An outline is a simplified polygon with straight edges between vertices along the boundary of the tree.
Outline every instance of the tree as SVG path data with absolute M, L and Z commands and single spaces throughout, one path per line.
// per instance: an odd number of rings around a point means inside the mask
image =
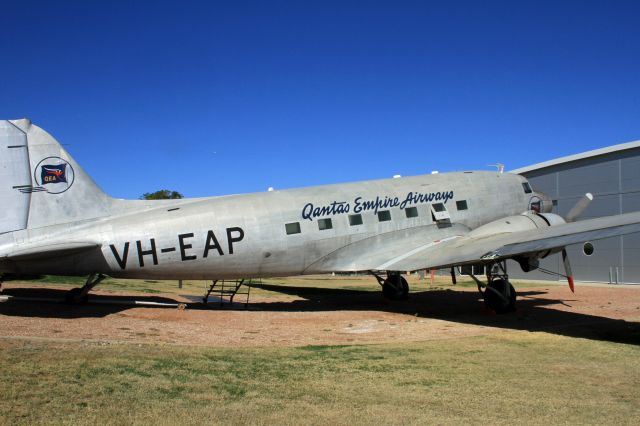
M 176 191 L 166 190 L 168 189 L 164 189 L 155 192 L 149 193 L 145 193 L 139 198 L 142 200 L 152 200 L 173 199 L 181 199 L 185 197 L 182 194 Z

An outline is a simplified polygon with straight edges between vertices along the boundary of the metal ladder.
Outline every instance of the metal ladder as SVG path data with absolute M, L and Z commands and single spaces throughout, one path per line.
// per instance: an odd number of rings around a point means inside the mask
M 247 309 L 249 301 L 250 292 L 251 286 L 244 286 L 246 290 L 240 291 L 246 279 L 241 279 L 239 280 L 234 280 L 230 281 L 224 280 L 213 280 L 203 298 L 203 303 L 207 305 L 209 297 L 212 293 L 220 298 L 220 307 L 224 307 L 225 304 L 232 305 L 236 295 L 247 295 L 244 304 L 245 309 Z

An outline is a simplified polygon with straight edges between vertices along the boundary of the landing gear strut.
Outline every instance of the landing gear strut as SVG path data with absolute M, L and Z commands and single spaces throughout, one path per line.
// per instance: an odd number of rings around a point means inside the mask
M 106 276 L 102 274 L 98 273 L 93 273 L 88 277 L 86 282 L 83 287 L 79 288 L 74 288 L 68 291 L 65 295 L 65 302 L 71 304 L 79 304 L 86 303 L 88 299 L 88 295 L 89 291 L 103 280 Z
M 478 286 L 479 291 L 483 297 L 484 301 L 486 307 L 500 314 L 512 312 L 515 310 L 516 296 L 516 291 L 508 279 L 508 275 L 506 269 L 506 261 L 502 261 L 488 266 L 487 275 L 487 284 L 482 283 L 477 277 L 471 275 Z
M 383 296 L 388 299 L 395 301 L 408 299 L 409 286 L 405 278 L 396 272 L 388 272 L 386 280 L 375 273 L 371 272 L 378 281 L 382 288 Z

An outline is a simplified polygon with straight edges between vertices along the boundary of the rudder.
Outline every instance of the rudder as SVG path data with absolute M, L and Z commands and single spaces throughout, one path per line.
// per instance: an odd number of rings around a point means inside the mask
M 27 228 L 30 197 L 30 193 L 22 191 L 31 187 L 29 156 L 28 155 L 26 134 L 9 121 L 2 120 L 0 124 L 0 149 L 2 153 L 0 157 L 0 205 L 4 206 L 0 211 L 0 233 L 10 232 Z

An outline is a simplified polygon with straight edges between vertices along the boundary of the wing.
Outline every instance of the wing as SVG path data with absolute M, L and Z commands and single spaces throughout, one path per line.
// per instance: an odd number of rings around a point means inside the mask
M 384 270 L 385 263 L 417 255 L 423 262 L 427 259 L 419 254 L 445 242 L 457 239 L 469 233 L 470 229 L 457 223 L 449 227 L 439 229 L 432 225 L 389 232 L 358 240 L 339 249 L 321 258 L 305 269 L 304 274 L 316 273 L 364 271 L 369 270 Z M 422 266 L 415 269 L 421 269 L 426 266 Z
M 478 237 L 467 235 L 441 242 L 437 244 L 388 261 L 376 269 L 384 270 L 411 271 L 421 269 L 443 268 L 453 266 L 475 263 L 487 263 L 522 255 L 541 253 L 549 250 L 561 248 L 571 244 L 607 238 L 636 232 L 640 232 L 640 212 L 592 219 L 545 228 L 516 232 Z
M 310 266 L 304 273 L 377 270 L 410 271 L 440 268 L 476 263 L 488 263 L 521 255 L 541 253 L 576 243 L 601 239 L 640 231 L 640 212 L 586 220 L 544 228 L 522 231 L 479 236 L 474 236 L 470 229 L 459 224 L 439 229 L 431 226 L 395 231 L 360 240 L 338 250 L 324 257 Z

